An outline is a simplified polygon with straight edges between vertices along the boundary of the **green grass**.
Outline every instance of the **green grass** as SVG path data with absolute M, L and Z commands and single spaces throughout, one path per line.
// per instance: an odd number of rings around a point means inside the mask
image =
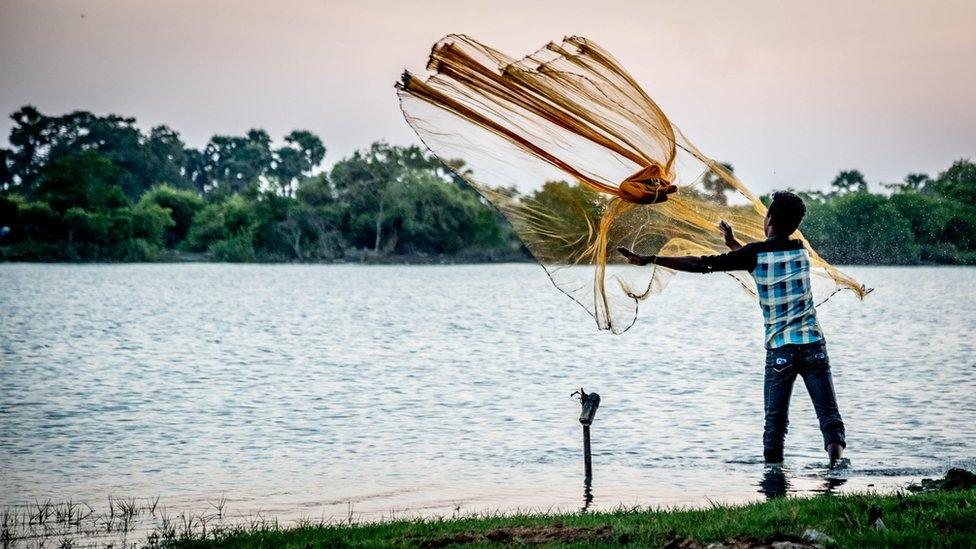
M 634 547 L 702 547 L 712 542 L 722 542 L 735 547 L 759 546 L 764 541 L 799 539 L 808 528 L 829 535 L 839 547 L 976 547 L 976 488 L 916 494 L 820 496 L 809 498 L 781 498 L 766 502 L 734 507 L 716 506 L 710 509 L 656 511 L 644 509 L 631 509 L 608 512 L 549 515 L 496 516 L 459 519 L 399 521 L 357 525 L 318 525 L 281 529 L 264 526 L 212 532 L 206 538 L 180 539 L 175 545 L 181 547 L 470 547 L 489 547 L 538 544 L 553 547 L 627 546 Z M 868 523 L 872 505 L 880 509 L 885 528 L 881 530 Z

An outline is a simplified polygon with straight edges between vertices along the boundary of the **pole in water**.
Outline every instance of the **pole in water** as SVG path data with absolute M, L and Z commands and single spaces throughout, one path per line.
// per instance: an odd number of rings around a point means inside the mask
M 583 428 L 584 475 L 585 473 L 584 488 L 584 510 L 587 508 L 592 500 L 592 467 L 591 448 L 590 427 L 600 403 L 600 397 L 596 392 L 586 393 L 582 387 L 578 391 L 574 392 L 572 396 L 578 395 L 582 408 L 579 420 Z

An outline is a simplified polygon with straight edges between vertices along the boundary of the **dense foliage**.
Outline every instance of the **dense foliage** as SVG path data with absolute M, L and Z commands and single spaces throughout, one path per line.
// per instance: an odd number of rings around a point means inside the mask
M 958 160 L 934 179 L 921 174 L 909 174 L 903 182 L 885 185 L 891 194 L 875 194 L 868 191 L 863 175 L 855 170 L 841 172 L 833 182 L 831 193 L 804 193 L 808 211 L 801 228 L 814 246 L 828 259 L 835 263 L 860 264 L 912 264 L 921 262 L 957 264 L 976 264 L 976 164 L 968 160 Z
M 0 149 L 0 258 L 8 260 L 145 261 L 183 257 L 229 261 L 285 261 L 396 260 L 447 256 L 464 260 L 509 260 L 527 257 L 506 222 L 454 172 L 465 172 L 460 160 L 449 169 L 417 146 L 398 147 L 378 142 L 322 171 L 326 149 L 318 135 L 302 130 L 291 131 L 277 148 L 266 131 L 254 129 L 241 136 L 214 135 L 202 149 L 187 147 L 177 132 L 163 125 L 142 132 L 132 118 L 78 112 L 48 117 L 28 105 L 14 113 L 9 149 Z M 809 211 L 802 228 L 824 256 L 836 263 L 976 263 L 976 163 L 961 159 L 935 178 L 911 173 L 902 183 L 888 184 L 886 194 L 871 193 L 862 174 L 855 170 L 840 171 L 829 193 L 805 193 Z M 575 185 L 552 181 L 533 195 L 557 213 L 596 209 L 592 195 Z M 703 192 L 724 193 L 719 181 L 705 180 Z
M 276 149 L 266 131 L 252 129 L 243 136 L 214 136 L 201 151 L 186 146 L 172 129 L 162 126 L 141 133 L 133 119 L 80 112 L 47 117 L 32 107 L 24 107 L 12 115 L 15 124 L 10 136 L 11 149 L 0 149 L 0 257 L 9 260 L 145 261 L 182 256 L 229 261 L 331 261 L 345 259 L 413 258 L 447 255 L 476 260 L 522 258 L 520 246 L 495 212 L 455 174 L 418 147 L 395 147 L 381 142 L 336 163 L 328 173 L 319 169 L 327 152 L 320 138 L 309 131 L 292 131 Z

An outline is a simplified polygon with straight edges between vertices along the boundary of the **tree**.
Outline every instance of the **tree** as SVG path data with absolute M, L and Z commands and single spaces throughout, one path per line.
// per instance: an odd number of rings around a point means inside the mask
M 204 191 L 208 192 L 215 189 L 225 194 L 231 194 L 258 187 L 261 177 L 266 174 L 272 165 L 273 157 L 270 145 L 272 140 L 264 130 L 252 129 L 244 136 L 226 136 L 216 135 L 212 137 L 206 146 L 203 153 L 205 177 L 197 176 L 197 181 L 206 180 Z
M 829 232 L 821 234 L 818 240 L 825 243 L 822 249 L 824 257 L 836 263 L 871 264 L 881 263 L 904 264 L 916 262 L 919 257 L 919 248 L 915 241 L 911 224 L 884 196 L 861 192 L 857 192 L 844 195 L 829 202 L 834 219 L 826 218 L 822 229 Z
M 933 192 L 950 199 L 972 206 L 976 206 L 976 164 L 967 159 L 961 159 L 954 162 L 949 169 L 939 174 L 935 181 L 929 186 Z
M 339 230 L 340 210 L 332 207 L 315 207 L 296 201 L 289 204 L 285 218 L 275 224 L 275 228 L 287 242 L 293 258 L 299 261 L 312 260 L 332 260 L 343 256 L 344 240 Z
M 916 192 L 921 192 L 933 181 L 927 174 L 919 173 L 910 173 L 904 177 L 903 182 L 885 184 L 882 186 L 897 193 Z
M 285 143 L 292 148 L 301 152 L 306 168 L 309 172 L 323 161 L 326 154 L 326 149 L 321 140 L 318 136 L 311 132 L 306 130 L 294 130 L 285 137 Z
M 920 173 L 909 173 L 904 180 L 904 186 L 905 190 L 911 190 L 917 192 L 921 190 L 933 180 L 926 174 Z
M 244 260 L 255 257 L 253 241 L 258 222 L 258 217 L 254 207 L 248 200 L 239 195 L 231 195 L 219 201 L 207 205 L 195 215 L 186 240 L 186 249 L 199 252 L 219 250 L 218 259 L 229 260 Z
M 491 210 L 483 205 L 472 194 L 445 180 L 431 170 L 409 169 L 389 189 L 384 223 L 388 228 L 388 248 L 403 253 L 415 253 L 454 254 L 468 248 L 493 248 L 502 244 L 500 233 Z
M 143 138 L 143 147 L 145 151 L 146 164 L 145 169 L 149 175 L 142 184 L 143 192 L 155 185 L 165 183 L 172 187 L 184 189 L 193 189 L 193 184 L 187 176 L 187 166 L 189 159 L 188 150 L 178 133 L 167 126 L 161 125 L 152 128 L 149 134 Z
M 321 173 L 304 179 L 300 182 L 296 191 L 296 197 L 301 203 L 316 207 L 330 205 L 336 203 L 337 199 L 335 191 L 327 173 Z
M 909 221 L 915 241 L 920 245 L 920 256 L 922 260 L 930 261 L 953 262 L 956 254 L 953 243 L 947 241 L 946 235 L 957 208 L 956 204 L 937 196 L 922 194 L 912 191 L 893 194 L 889 200 L 902 216 Z
M 31 191 L 33 182 L 39 174 L 47 159 L 44 154 L 46 126 L 45 118 L 34 106 L 26 105 L 10 115 L 14 125 L 9 136 L 9 140 L 13 148 L 8 157 L 11 172 L 10 183 L 25 192 Z
M 392 184 L 403 177 L 404 172 L 412 162 L 412 151 L 391 146 L 383 142 L 375 142 L 367 151 L 357 151 L 350 157 L 336 163 L 331 171 L 330 179 L 339 198 L 347 207 L 347 218 L 346 225 L 353 244 L 357 246 L 369 247 L 376 253 L 380 252 L 383 241 L 384 224 L 387 220 L 388 204 L 388 192 Z
M 723 205 L 727 204 L 727 199 L 726 192 L 735 188 L 712 170 L 708 170 L 704 175 L 702 181 L 702 186 L 708 193 L 712 197 Z M 732 165 L 728 163 L 719 163 L 731 174 L 734 170 Z
M 342 229 L 351 245 L 373 249 L 376 254 L 403 253 L 453 253 L 467 246 L 478 246 L 485 242 L 489 247 L 500 245 L 502 241 L 494 212 L 467 185 L 461 186 L 448 176 L 449 170 L 417 147 L 395 147 L 378 141 L 365 151 L 357 151 L 350 157 L 337 162 L 328 177 L 329 187 L 323 181 L 316 193 L 319 198 L 333 197 L 345 210 Z M 311 195 L 311 188 L 302 194 Z
M 131 239 L 139 240 L 154 250 L 162 248 L 165 244 L 166 232 L 176 224 L 171 215 L 171 210 L 152 203 L 140 203 L 131 208 L 132 217 L 131 224 Z
M 10 257 L 14 259 L 39 260 L 50 259 L 59 259 L 64 257 L 63 248 L 56 243 L 64 239 L 65 230 L 62 216 L 53 210 L 47 202 L 35 201 L 26 201 L 21 195 L 10 195 L 0 199 L 3 203 L 3 219 L 0 224 L 8 226 L 13 230 L 4 241 L 4 244 L 10 244 L 18 248 Z
M 89 151 L 64 157 L 44 168 L 34 196 L 50 205 L 54 210 L 63 213 L 72 208 L 79 208 L 92 211 L 103 211 L 127 206 L 128 202 L 119 185 L 121 173 L 110 160 L 98 153 Z
M 295 149 L 286 146 L 275 150 L 275 159 L 270 173 L 280 189 L 281 193 L 286 196 L 292 196 L 298 180 L 309 169 L 301 152 Z
M 32 106 L 24 106 L 10 116 L 15 121 L 9 137 L 12 148 L 7 159 L 9 173 L 6 177 L 8 187 L 29 195 L 34 189 L 45 167 L 63 158 L 85 152 L 96 152 L 108 159 L 119 169 L 118 184 L 128 198 L 135 200 L 162 177 L 179 186 L 189 186 L 190 182 L 185 178 L 183 144 L 177 133 L 164 126 L 156 127 L 146 136 L 135 126 L 135 119 L 116 115 L 98 116 L 86 111 L 76 111 L 60 116 L 45 116 Z
M 13 151 L 5 148 L 0 148 L 0 193 L 10 190 L 14 183 L 14 175 L 12 170 L 14 161 L 13 156 Z
M 216 185 L 211 172 L 211 167 L 205 152 L 195 149 L 190 148 L 185 150 L 185 163 L 183 169 L 183 174 L 192 189 L 202 196 Z
M 295 130 L 286 136 L 284 145 L 274 151 L 274 157 L 270 174 L 276 182 L 285 196 L 292 196 L 300 178 L 311 176 L 312 170 L 320 164 L 324 158 L 326 150 L 321 141 L 315 134 L 304 130 Z
M 831 183 L 831 187 L 834 189 L 833 194 L 838 195 L 855 192 L 867 191 L 867 183 L 862 173 L 857 170 L 844 170 L 839 173 Z
M 820 254 L 832 260 L 841 255 L 835 251 L 835 246 L 842 245 L 837 236 L 841 234 L 841 226 L 838 221 L 836 210 L 831 203 L 824 200 L 808 200 L 805 192 L 802 196 L 806 207 L 806 213 L 799 228 L 803 234 L 810 242 L 814 249 L 818 250 Z

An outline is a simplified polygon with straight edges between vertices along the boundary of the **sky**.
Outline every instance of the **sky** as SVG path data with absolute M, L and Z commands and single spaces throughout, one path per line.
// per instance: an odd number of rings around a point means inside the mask
M 824 189 L 840 169 L 859 168 L 872 184 L 901 180 L 909 172 L 938 173 L 956 159 L 976 157 L 976 1 L 713 1 L 551 1 L 504 0 L 450 1 L 308 0 L 0 0 L 0 111 L 7 114 L 28 103 L 51 115 L 76 110 L 133 115 L 144 128 L 167 123 L 192 146 L 202 146 L 212 134 L 241 134 L 251 127 L 265 128 L 276 140 L 296 127 L 315 131 L 326 143 L 328 165 L 380 138 L 395 144 L 420 143 L 401 116 L 392 85 L 405 67 L 422 75 L 430 45 L 447 33 L 465 33 L 516 57 L 566 35 L 585 35 L 613 53 L 693 142 L 713 159 L 732 163 L 738 176 L 759 193 L 781 188 Z M 0 132 L 9 136 L 11 121 L 3 117 Z

